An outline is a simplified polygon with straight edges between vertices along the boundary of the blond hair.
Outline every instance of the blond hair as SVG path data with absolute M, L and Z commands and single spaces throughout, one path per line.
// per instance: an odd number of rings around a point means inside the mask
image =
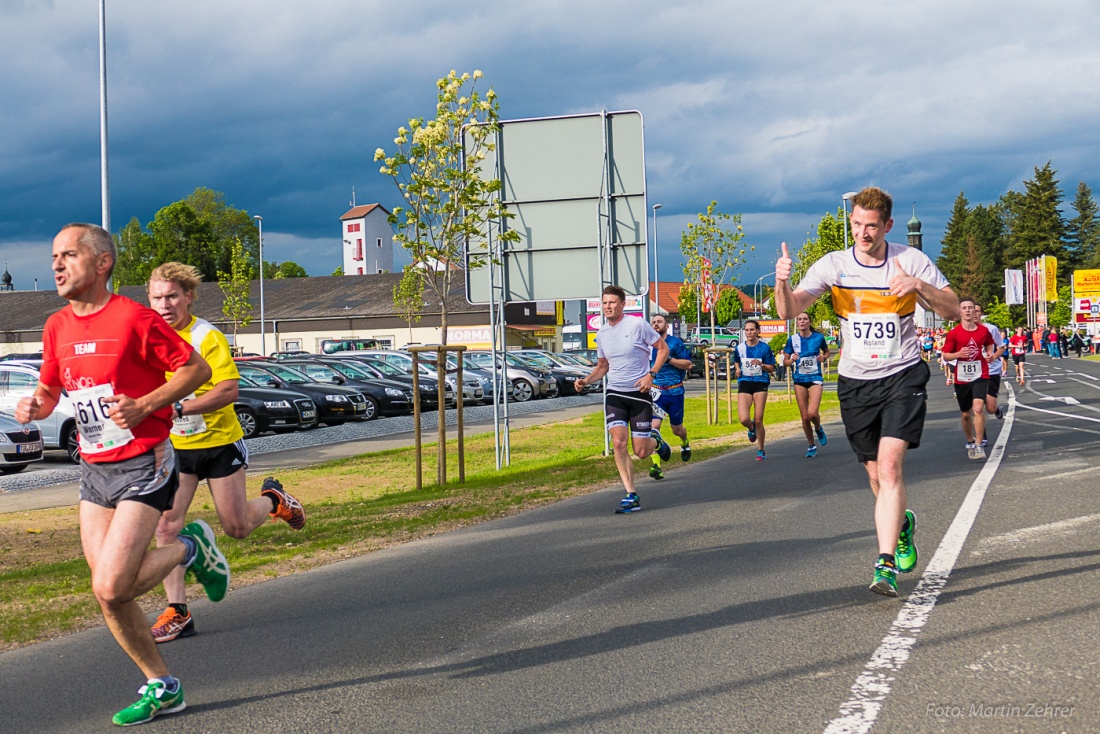
M 202 275 L 198 269 L 193 266 L 177 262 L 168 262 L 162 264 L 153 270 L 150 276 L 150 282 L 154 280 L 175 283 L 181 286 L 185 292 L 194 293 L 202 279 Z

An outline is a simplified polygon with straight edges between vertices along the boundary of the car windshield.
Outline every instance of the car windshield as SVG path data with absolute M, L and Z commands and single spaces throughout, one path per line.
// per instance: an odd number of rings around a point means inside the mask
M 320 382 L 331 382 L 339 375 L 334 369 L 326 365 L 318 363 L 294 363 L 294 369 L 302 372 L 310 378 Z
M 577 366 L 586 367 L 592 366 L 591 364 L 582 358 L 575 355 L 567 354 L 562 354 L 558 357 L 565 363 Z
M 241 375 L 238 379 L 238 383 L 240 387 L 259 387 L 259 384 Z
M 346 377 L 353 379 L 369 379 L 374 377 L 363 370 L 347 362 L 334 362 L 327 363 L 329 367 Z
M 315 381 L 300 372 L 282 365 L 265 365 L 266 371 L 270 372 L 289 384 L 307 384 Z
M 363 360 L 366 365 L 375 369 L 385 376 L 394 377 L 408 377 L 409 373 L 400 369 L 382 360 L 369 359 L 371 360 Z
M 546 369 L 551 369 L 558 366 L 551 358 L 541 353 L 525 353 L 521 355 L 521 359 Z

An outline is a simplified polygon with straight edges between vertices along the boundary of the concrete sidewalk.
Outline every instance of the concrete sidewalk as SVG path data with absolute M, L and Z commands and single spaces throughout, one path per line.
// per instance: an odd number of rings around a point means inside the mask
M 248 476 L 268 476 L 280 469 L 300 468 L 349 457 L 392 449 L 413 446 L 415 439 L 413 431 L 392 435 L 308 448 L 274 452 L 255 457 L 248 469 Z M 78 483 L 68 483 L 14 492 L 0 492 L 0 514 L 75 505 L 78 501 Z M 509 417 L 509 426 L 516 429 L 575 419 L 603 409 L 600 404 L 561 408 Z M 464 424 L 464 434 L 468 437 L 493 432 L 493 421 L 489 420 Z M 423 429 L 422 439 L 425 444 L 437 441 L 436 427 Z M 458 436 L 453 426 L 448 426 L 448 441 Z M 433 476 L 434 466 L 428 466 L 425 471 Z

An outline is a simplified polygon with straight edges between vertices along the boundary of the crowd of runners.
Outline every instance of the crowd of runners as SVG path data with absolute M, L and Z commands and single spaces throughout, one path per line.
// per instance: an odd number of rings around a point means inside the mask
M 166 263 L 152 272 L 147 291 L 150 308 L 110 293 L 107 286 L 117 258 L 113 237 L 99 226 L 78 223 L 65 226 L 53 241 L 52 264 L 58 294 L 70 302 L 46 321 L 40 383 L 33 397 L 20 401 L 15 416 L 24 423 L 50 415 L 64 389 L 77 406 L 81 460 L 80 507 L 81 543 L 91 572 L 93 592 L 112 635 L 147 679 L 136 702 L 114 715 L 116 725 L 139 724 L 186 707 L 182 684 L 171 674 L 157 646 L 197 631 L 185 597 L 185 575 L 192 574 L 211 601 L 221 601 L 228 591 L 231 572 L 210 525 L 185 519 L 201 481 L 208 484 L 223 533 L 243 539 L 270 518 L 300 531 L 306 522 L 303 506 L 273 477 L 265 478 L 258 497 L 247 498 L 245 476 L 249 457 L 233 408 L 239 378 L 224 334 L 190 313 L 201 274 L 188 264 Z M 911 572 L 917 564 L 916 515 L 908 506 L 903 468 L 907 450 L 921 444 L 931 362 L 940 361 L 956 394 L 969 458 L 985 458 L 987 415 L 1003 417 L 996 400 L 1008 357 L 1014 362 L 1016 381 L 1024 385 L 1026 356 L 1042 345 L 1022 328 L 1006 339 L 997 327 L 983 322 L 980 304 L 958 295 L 922 251 L 885 240 L 893 224 L 891 197 L 879 188 L 865 188 L 852 199 L 852 247 L 823 256 L 792 285 L 793 262 L 785 242 L 775 266 L 777 314 L 797 326 L 778 355 L 760 337 L 760 323 L 750 319 L 732 357 L 738 388 L 738 416 L 759 462 L 767 459 L 765 416 L 769 386 L 777 369 L 789 369 L 810 459 L 829 441 L 820 419 L 824 366 L 833 355 L 806 311 L 826 292 L 842 325 L 837 390 L 845 435 L 866 475 L 873 499 L 877 554 L 871 569 L 871 591 L 897 597 L 897 574 Z M 576 383 L 577 390 L 606 377 L 605 420 L 625 494 L 615 511 L 624 515 L 641 510 L 631 455 L 650 460 L 649 477 L 660 481 L 673 450 L 660 431 L 665 423 L 679 442 L 680 461 L 690 461 L 692 450 L 684 423 L 685 385 L 692 355 L 661 314 L 647 321 L 624 316 L 626 291 L 612 284 L 600 296 L 604 323 L 597 335 L 597 365 Z M 169 603 L 151 626 L 136 599 L 163 582 Z M 918 329 L 913 319 L 918 305 L 957 325 L 949 330 Z

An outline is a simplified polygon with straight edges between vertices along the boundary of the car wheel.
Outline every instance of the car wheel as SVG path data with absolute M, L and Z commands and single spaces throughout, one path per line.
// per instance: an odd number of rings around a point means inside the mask
M 379 416 L 379 405 L 376 399 L 370 396 L 365 396 L 366 409 L 363 415 L 361 416 L 362 420 L 367 421 L 373 420 Z
M 18 473 L 24 470 L 29 464 L 21 464 L 19 465 L 12 465 L 0 466 L 0 473 L 7 475 L 8 474 L 13 474 Z
M 528 402 L 534 395 L 534 386 L 526 380 L 519 379 L 513 382 L 513 396 L 517 402 Z
M 256 416 L 249 408 L 239 407 L 235 411 L 244 434 L 245 439 L 254 437 L 258 432 L 258 426 Z
M 75 464 L 80 464 L 79 443 L 79 434 L 75 423 L 64 428 L 62 434 L 62 446 L 66 451 L 71 461 Z

